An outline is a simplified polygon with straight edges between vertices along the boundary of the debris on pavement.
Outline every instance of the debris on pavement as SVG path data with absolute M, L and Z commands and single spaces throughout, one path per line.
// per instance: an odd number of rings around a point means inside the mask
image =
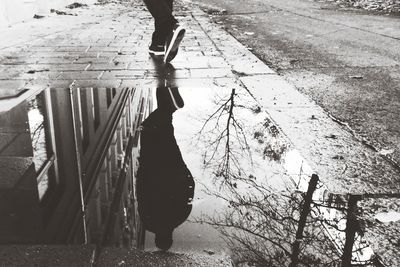
M 400 1 L 392 0 L 328 0 L 328 2 L 337 2 L 335 3 L 342 7 L 345 6 L 350 6 L 370 11 L 376 11 L 388 13 L 400 13 Z
M 337 139 L 337 135 L 333 134 L 328 135 L 324 136 L 329 139 Z
M 46 16 L 36 14 L 32 17 L 35 19 L 41 19 L 45 17 Z
M 67 12 L 54 9 L 50 9 L 50 13 L 56 13 L 58 15 L 64 15 L 77 16 L 77 14 L 69 13 L 67 13 Z
M 344 157 L 340 155 L 336 155 L 331 158 L 335 159 L 342 160 L 344 159 Z
M 71 4 L 66 6 L 66 8 L 72 9 L 82 7 L 87 7 L 87 4 L 77 3 L 79 2 L 75 2 Z
M 214 255 L 216 253 L 214 251 L 205 249 L 203 251 L 208 254 L 210 255 Z
M 359 75 L 352 75 L 350 76 L 349 77 L 349 78 L 354 79 L 363 79 L 363 76 Z
M 244 32 L 245 35 L 247 35 L 251 36 L 255 34 L 254 32 Z
M 33 74 L 39 72 L 47 72 L 51 70 L 47 69 L 43 69 L 41 70 L 30 70 L 26 72 L 29 74 Z
M 210 15 L 226 15 L 228 13 L 226 9 L 220 9 L 210 8 L 206 10 L 206 13 Z
M 379 151 L 379 154 L 385 156 L 392 154 L 395 152 L 394 149 L 383 149 Z

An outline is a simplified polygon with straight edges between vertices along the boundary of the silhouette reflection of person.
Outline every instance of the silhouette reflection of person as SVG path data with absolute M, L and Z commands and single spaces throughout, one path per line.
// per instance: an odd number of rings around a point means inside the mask
M 149 115 L 147 119 L 142 123 L 140 156 L 137 183 L 138 209 L 145 229 L 156 234 L 155 241 L 157 247 L 163 250 L 168 250 L 172 244 L 172 234 L 174 229 L 185 221 L 191 212 L 192 206 L 191 202 L 194 194 L 194 183 L 193 178 L 182 157 L 181 153 L 174 136 L 174 128 L 172 124 L 172 115 L 179 108 L 183 107 L 183 101 L 176 87 L 158 87 L 156 92 L 157 100 L 157 109 Z

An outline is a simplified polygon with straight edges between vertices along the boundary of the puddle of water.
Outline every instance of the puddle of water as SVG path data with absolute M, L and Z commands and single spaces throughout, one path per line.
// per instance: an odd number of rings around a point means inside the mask
M 178 89 L 186 105 L 173 114 L 174 134 L 184 161 L 196 181 L 194 204 L 190 220 L 204 220 L 221 227 L 225 224 L 238 231 L 224 231 L 225 235 L 237 241 L 244 240 L 271 260 L 277 255 L 283 255 L 275 265 L 288 265 L 294 243 L 300 239 L 296 236 L 303 213 L 307 219 L 304 224 L 302 249 L 299 257 L 303 260 L 326 263 L 332 261 L 339 262 L 348 236 L 347 222 L 348 196 L 331 195 L 320 181 L 310 199 L 310 213 L 303 207 L 313 172 L 307 162 L 287 139 L 265 111 L 261 110 L 255 100 L 240 86 L 219 86 L 217 82 L 214 86 L 185 86 Z M 137 143 L 140 137 L 137 128 L 143 119 L 149 116 L 157 91 L 151 88 L 154 97 L 148 97 L 146 89 L 129 89 L 118 91 L 114 88 L 94 89 L 58 90 L 54 96 L 55 114 L 68 122 L 61 127 L 66 132 L 54 129 L 54 133 L 63 136 L 58 144 L 61 150 L 59 159 L 65 169 L 59 179 L 71 179 L 76 187 L 79 179 L 82 192 L 89 187 L 83 180 L 98 174 L 99 184 L 95 185 L 96 196 L 88 194 L 86 200 L 91 212 L 87 227 L 89 232 L 97 228 L 94 217 L 104 224 L 104 211 L 111 200 L 112 189 L 119 185 L 116 173 L 128 169 L 129 182 L 134 183 L 133 175 L 137 166 L 138 146 L 134 146 L 132 163 L 125 167 L 125 152 L 131 133 Z M 21 95 L 17 92 L 1 93 L 0 122 L 4 133 L 15 132 L 24 137 L 24 143 L 12 138 L 4 147 L 14 147 L 14 152 L 21 150 L 23 154 L 13 155 L 32 160 L 36 177 L 41 177 L 36 185 L 39 197 L 43 196 L 49 186 L 54 173 L 51 169 L 53 157 L 53 142 L 49 141 L 49 128 L 46 106 L 40 94 L 34 94 L 25 101 L 15 104 L 14 93 L 17 100 Z M 186 222 L 176 230 L 174 248 L 178 250 L 193 249 L 203 249 L 222 250 L 225 243 L 216 237 L 216 232 L 210 225 L 191 222 Z M 133 235 L 137 229 L 137 219 L 132 225 L 130 218 L 137 217 L 137 212 L 128 203 L 135 203 L 134 191 L 128 191 L 120 217 L 125 230 Z M 354 244 L 353 263 L 363 264 L 371 259 L 373 252 L 363 238 L 362 233 L 357 233 L 353 239 Z M 174 74 L 157 68 L 160 86 L 167 86 Z M 106 155 L 97 172 L 86 166 L 97 159 L 98 154 Z M 74 109 L 68 111 L 69 117 L 58 109 L 57 104 L 69 102 Z M 122 109 L 120 121 L 113 121 L 110 111 Z M 96 151 L 98 144 L 106 142 L 110 146 L 102 152 Z M 103 126 L 114 124 L 115 134 L 111 135 Z M 147 248 L 154 248 L 151 235 L 147 235 Z M 126 102 L 119 102 L 124 92 L 128 93 Z M 69 163 L 73 157 L 78 157 L 80 161 Z M 18 148 L 19 144 L 27 145 L 24 149 Z M 387 220 L 387 216 L 379 215 L 382 220 Z M 129 184 L 130 190 L 134 190 L 134 184 Z M 390 213 L 392 219 L 399 215 Z M 13 110 L 13 105 L 19 108 Z
M 37 175 L 38 189 L 39 199 L 42 199 L 48 188 L 49 184 L 49 179 L 55 179 L 52 176 L 51 162 L 53 154 L 51 141 L 49 137 L 50 133 L 50 129 L 46 122 L 48 121 L 45 96 L 45 90 L 29 100 L 25 100 L 13 107 L 14 98 L 18 98 L 25 90 L 18 92 L 11 90 L 3 90 L 1 99 L 5 104 L 1 106 L 5 111 L 1 114 L 2 118 L 2 133 L 5 141 L 2 145 L 0 155 L 4 157 L 10 156 L 25 157 L 27 156 L 32 159 L 34 168 Z
M 284 222 L 283 217 L 290 217 L 297 222 L 301 207 L 301 198 L 296 197 L 296 192 L 306 192 L 313 171 L 295 148 L 288 142 L 265 112 L 256 112 L 256 103 L 244 92 L 237 89 L 233 102 L 235 106 L 232 115 L 231 103 L 232 91 L 228 88 L 211 88 L 181 87 L 179 89 L 185 102 L 185 107 L 174 114 L 175 135 L 182 150 L 182 154 L 193 174 L 202 185 L 196 188 L 196 199 L 200 204 L 193 210 L 192 218 L 217 215 L 235 224 L 237 229 L 246 225 L 249 231 L 258 232 L 261 225 L 280 228 L 280 225 L 291 230 L 278 233 L 266 230 L 263 234 L 287 244 L 289 252 L 293 241 L 297 224 L 291 222 Z M 335 254 L 338 263 L 346 238 L 346 213 L 342 211 L 339 206 L 316 207 L 320 204 L 326 203 L 326 187 L 319 183 L 313 197 L 312 211 L 309 220 L 314 221 L 307 226 L 309 229 L 305 236 L 309 243 L 310 249 L 317 250 L 319 260 L 332 260 Z M 354 241 L 354 247 L 358 251 L 354 255 L 353 263 L 364 263 L 371 259 L 373 252 L 359 234 Z M 276 212 L 282 212 L 281 217 L 273 215 L 269 218 L 254 219 L 262 214 L 247 205 L 261 205 L 265 212 L 272 208 Z M 335 244 L 338 251 L 328 249 L 330 241 Z M 227 130 L 227 124 L 231 118 L 232 122 Z M 230 185 L 228 189 L 221 184 Z M 254 234 L 251 238 L 257 239 Z M 274 199 L 266 201 L 270 197 Z
M 222 223 L 219 219 L 227 220 L 233 228 L 254 232 L 247 239 L 256 248 L 264 251 L 266 243 L 272 253 L 291 252 L 302 211 L 305 193 L 308 189 L 310 177 L 313 173 L 306 161 L 285 137 L 266 112 L 259 109 L 256 102 L 241 87 L 235 88 L 214 86 L 216 87 L 182 87 L 178 89 L 186 105 L 174 113 L 173 118 L 174 134 L 185 162 L 196 181 L 194 205 L 190 220 L 203 220 L 205 215 L 216 220 L 208 222 L 216 224 Z M 327 262 L 332 259 L 340 262 L 340 255 L 347 237 L 346 232 L 347 215 L 344 210 L 347 206 L 347 199 L 331 198 L 323 184 L 319 183 L 311 201 L 311 211 L 304 229 L 304 237 L 308 242 L 300 257 L 304 259 L 311 256 L 306 251 L 316 251 L 318 261 Z M 51 179 L 48 164 L 51 160 L 52 143 L 49 141 L 46 106 L 40 93 L 17 105 L 24 116 L 12 119 L 20 113 L 15 110 L 1 112 L 3 126 L 8 122 L 10 128 L 17 132 L 29 132 L 30 156 L 25 153 L 24 157 L 32 158 L 36 174 L 41 177 L 37 184 L 38 196 L 43 196 L 49 185 Z M 96 138 L 89 139 L 93 127 L 100 127 L 91 124 L 103 116 L 112 103 L 112 99 L 118 95 L 116 90 L 107 89 L 97 91 L 91 90 L 76 90 L 77 94 L 74 100 L 78 123 L 76 130 L 76 136 L 89 142 L 86 149 L 90 151 Z M 217 251 L 223 250 L 224 244 L 223 239 L 214 238 L 217 234 L 211 226 L 190 222 L 186 222 L 176 230 L 174 250 L 195 249 L 211 249 Z M 366 262 L 374 254 L 359 234 L 354 240 L 356 250 L 354 262 Z M 104 166 L 122 166 L 124 155 L 122 148 L 125 141 L 116 137 L 115 148 L 109 151 L 109 155 L 115 155 L 116 161 L 111 161 Z M 133 124 L 139 125 L 141 118 L 147 117 L 148 112 L 124 114 L 126 126 L 119 128 L 118 136 L 123 137 L 128 131 L 121 130 Z M 142 102 L 128 101 L 132 109 L 145 106 L 146 95 L 142 92 Z M 121 215 L 127 223 L 133 212 L 125 205 Z M 11 106 L 10 94 L 3 94 L 3 108 Z M 154 247 L 150 240 L 154 237 L 147 235 L 148 248 Z M 238 233 L 244 233 L 240 230 L 234 234 L 229 232 L 231 238 L 239 238 Z M 15 128 L 14 121 L 18 121 L 22 126 Z M 104 108 L 97 110 L 99 103 L 104 103 Z M 110 185 L 116 186 L 116 180 L 111 180 Z M 91 158 L 82 157 L 82 163 Z M 10 146 L 19 144 L 11 141 Z M 336 244 L 336 248 L 332 249 L 332 243 Z M 94 225 L 89 225 L 89 231 Z

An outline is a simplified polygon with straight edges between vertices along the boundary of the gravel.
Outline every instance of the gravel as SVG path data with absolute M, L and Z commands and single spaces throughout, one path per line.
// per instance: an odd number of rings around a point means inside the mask
M 400 14 L 400 0 L 327 0 L 330 2 L 335 2 L 339 4 L 340 5 L 350 6 L 354 7 L 371 11 L 377 11 L 387 13 L 395 13 Z

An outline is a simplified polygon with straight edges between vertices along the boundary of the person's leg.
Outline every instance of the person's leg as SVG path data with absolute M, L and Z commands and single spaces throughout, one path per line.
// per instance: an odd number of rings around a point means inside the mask
M 173 26 L 177 21 L 172 14 L 172 10 L 173 0 L 143 0 L 154 19 L 155 30 L 153 34 L 152 39 L 153 44 L 158 44 L 163 45 L 167 36 L 171 31 Z
M 173 8 L 173 1 L 175 0 L 165 0 L 167 4 L 171 10 L 172 12 Z
M 179 25 L 177 21 L 172 14 L 173 0 L 144 0 L 145 3 L 149 11 L 152 15 L 155 21 L 155 30 L 152 36 L 152 43 L 149 48 L 149 53 L 155 55 L 164 55 L 164 62 L 169 62 L 174 59 L 178 52 L 179 45 L 183 38 L 185 34 L 185 29 Z M 165 44 L 165 47 L 162 45 Z

